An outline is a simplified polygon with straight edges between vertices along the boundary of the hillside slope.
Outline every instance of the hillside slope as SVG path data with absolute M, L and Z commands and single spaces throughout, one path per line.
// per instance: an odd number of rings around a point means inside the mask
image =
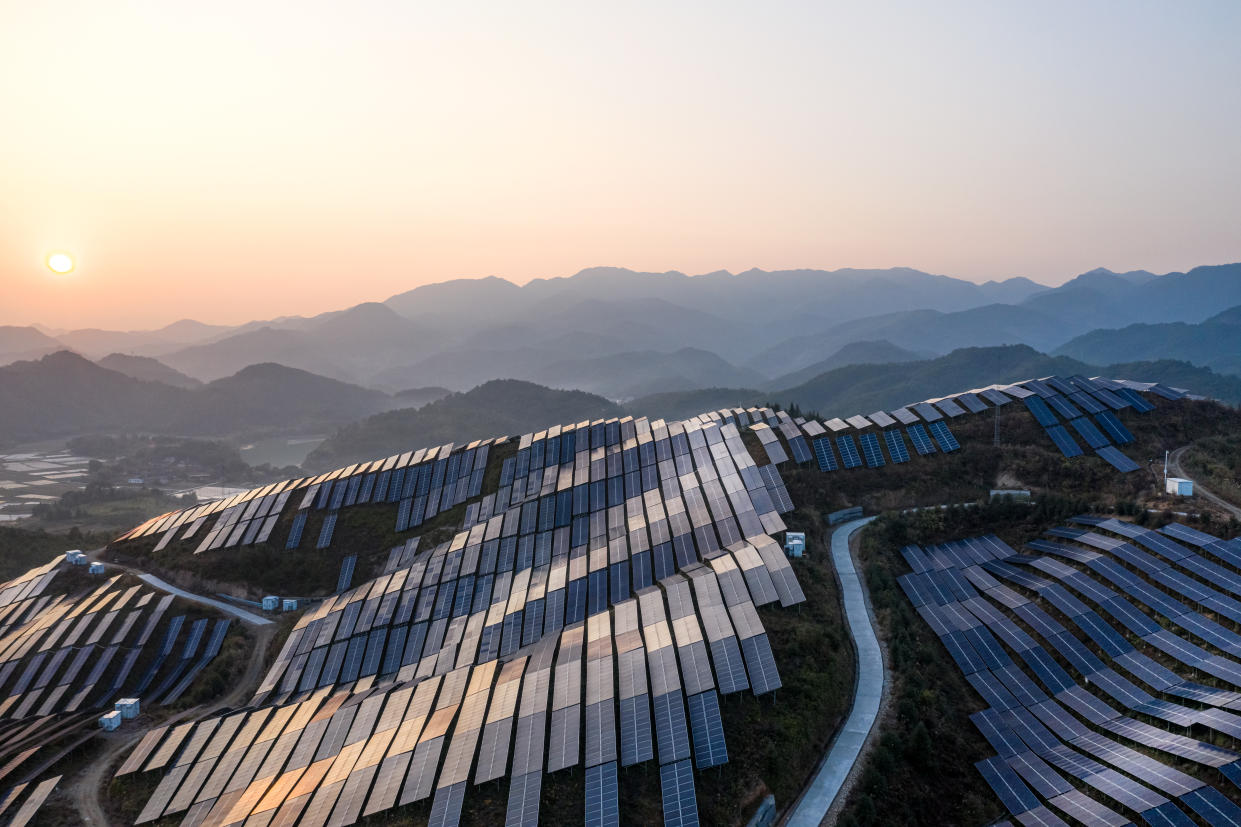
M 770 393 L 770 400 L 784 404 L 795 404 L 826 416 L 844 416 L 891 408 L 980 386 L 1052 375 L 1101 375 L 1145 381 L 1159 381 L 1232 404 L 1241 403 L 1241 379 L 1217 374 L 1207 369 L 1172 360 L 1120 363 L 1107 366 L 1090 365 L 1065 356 L 1048 356 L 1023 345 L 959 349 L 946 356 L 924 361 L 883 365 L 854 365 L 830 371 L 798 386 Z
M 465 393 L 456 393 L 416 409 L 399 409 L 376 415 L 340 429 L 311 453 L 304 464 L 307 469 L 324 469 L 365 459 L 377 458 L 418 448 L 505 435 L 516 436 L 554 424 L 624 415 L 623 409 L 606 399 L 580 391 L 555 390 L 518 380 L 493 380 Z
M 1118 329 L 1098 329 L 1077 337 L 1056 350 L 1057 354 L 1098 361 L 1117 361 L 1129 359 L 1175 359 L 1210 368 L 1218 372 L 1241 375 L 1241 305 L 1224 311 L 1198 324 L 1178 322 L 1158 324 L 1136 324 Z

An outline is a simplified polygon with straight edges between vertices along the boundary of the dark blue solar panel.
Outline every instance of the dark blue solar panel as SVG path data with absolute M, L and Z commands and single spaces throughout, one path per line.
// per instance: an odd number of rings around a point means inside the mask
M 1210 786 L 1204 786 L 1180 796 L 1181 800 L 1186 803 L 1207 822 L 1212 825 L 1236 825 L 1241 824 L 1241 808 L 1227 798 L 1215 788 Z
M 645 694 L 630 698 L 622 698 L 619 703 L 620 717 L 620 742 L 622 767 L 653 759 L 654 754 L 651 725 L 649 697 Z
M 804 439 L 801 435 L 789 438 L 789 445 L 793 455 L 794 461 L 799 464 L 809 462 L 813 459 Z
M 1039 800 L 1015 772 L 999 758 L 990 758 L 975 765 L 1009 812 L 1014 815 L 1022 814 L 1039 806 Z
M 820 471 L 824 472 L 837 470 L 838 466 L 834 452 L 831 446 L 830 438 L 825 437 L 813 441 L 815 455 L 819 466 Z
M 836 446 L 840 454 L 843 466 L 848 469 L 860 467 L 862 463 L 856 444 L 851 435 L 845 434 L 836 437 Z
M 918 454 L 923 456 L 935 453 L 937 450 L 932 441 L 923 424 L 919 423 L 909 426 L 906 430 Z
M 343 559 L 336 589 L 337 593 L 344 591 L 350 587 L 357 560 L 357 555 L 349 555 Z
M 691 766 L 687 759 L 679 762 L 662 765 L 660 770 L 664 823 L 665 827 L 695 827 L 699 824 L 695 788 Z
M 318 540 L 316 547 L 318 549 L 323 549 L 330 545 L 338 515 L 334 510 L 327 515 L 324 521 Z
M 1107 409 L 1106 408 L 1087 393 L 1081 391 L 1077 391 L 1068 397 L 1088 413 L 1098 413 Z
M 890 429 L 883 432 L 887 446 L 889 455 L 893 463 L 902 463 L 910 461 L 910 455 L 904 437 L 899 429 Z
M 1127 444 L 1133 442 L 1135 438 L 1112 411 L 1105 411 L 1096 415 L 1096 420 L 1101 427 L 1116 444 Z
M 1154 409 L 1154 405 L 1149 402 L 1145 399 L 1135 390 L 1128 388 L 1121 388 L 1115 392 L 1124 400 L 1128 402 L 1140 413 L 1148 412 Z
M 297 548 L 300 544 L 302 535 L 307 517 L 307 511 L 299 511 L 295 516 L 286 542 L 285 549 L 289 550 Z
M 1039 396 L 1029 396 L 1022 401 L 1033 415 L 1038 423 L 1046 428 L 1058 424 L 1058 419 L 1048 406 L 1046 402 Z
M 693 746 L 696 768 L 702 769 L 723 764 L 729 761 L 719 706 L 718 696 L 715 690 L 709 690 L 689 697 L 688 701 L 690 722 L 693 740 Z
M 1099 430 L 1091 420 L 1085 417 L 1080 417 L 1069 422 L 1081 436 L 1090 448 L 1095 449 L 1101 448 L 1109 444 L 1107 437 Z
M 390 481 L 392 476 L 392 471 L 383 471 L 378 476 L 377 482 L 374 487 L 372 502 L 378 503 L 386 501 Z
M 870 432 L 860 434 L 859 439 L 867 467 L 876 468 L 883 466 L 885 463 L 882 453 L 877 434 Z
M 397 533 L 407 530 L 410 525 L 410 520 L 411 510 L 413 502 L 412 498 L 407 498 L 400 501 L 397 517 L 396 526 Z
M 1046 403 L 1054 410 L 1066 419 L 1073 419 L 1082 416 L 1082 411 L 1075 406 L 1065 397 L 1057 395 L 1046 398 Z
M 1082 455 L 1082 450 L 1063 426 L 1058 425 L 1054 425 L 1046 428 L 1046 432 L 1065 457 L 1070 458 L 1076 457 Z
M 1114 447 L 1109 445 L 1098 449 L 1096 453 L 1115 468 L 1120 471 L 1126 473 L 1137 470 L 1141 467 L 1137 463 Z
M 661 764 L 690 757 L 690 742 L 682 693 L 680 689 L 657 696 L 653 700 L 656 738 Z
M 585 824 L 589 827 L 608 827 L 612 825 L 619 825 L 619 815 L 617 763 L 613 761 L 588 768 L 586 772 L 585 797 Z
M 946 423 L 941 421 L 930 423 L 929 428 L 939 446 L 940 450 L 944 452 L 951 452 L 959 449 L 960 445 L 953 434 L 950 431 Z

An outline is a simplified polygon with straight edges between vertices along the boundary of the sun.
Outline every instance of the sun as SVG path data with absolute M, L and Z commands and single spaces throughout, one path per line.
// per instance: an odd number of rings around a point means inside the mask
M 58 274 L 65 274 L 70 272 L 74 269 L 75 263 L 73 258 L 69 254 L 63 253 L 54 253 L 49 255 L 46 262 L 49 269 Z

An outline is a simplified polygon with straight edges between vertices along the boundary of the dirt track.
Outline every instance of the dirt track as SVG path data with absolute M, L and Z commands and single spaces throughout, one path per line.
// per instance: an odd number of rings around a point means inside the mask
M 264 672 L 267 651 L 277 628 L 274 623 L 251 627 L 256 639 L 245 671 L 231 691 L 211 704 L 191 708 L 166 719 L 138 728 L 128 728 L 113 734 L 100 733 L 97 737 L 106 738 L 107 747 L 66 790 L 84 824 L 105 825 L 110 823 L 102 804 L 102 795 L 121 759 L 151 728 L 179 722 L 189 717 L 205 717 L 224 709 L 241 707 L 251 698 Z

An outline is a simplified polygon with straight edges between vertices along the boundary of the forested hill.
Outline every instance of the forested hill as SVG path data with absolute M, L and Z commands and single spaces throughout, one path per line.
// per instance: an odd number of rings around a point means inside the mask
M 625 415 L 621 408 L 605 398 L 581 391 L 554 390 L 533 383 L 515 380 L 493 380 L 464 393 L 453 394 L 416 409 L 399 409 L 376 415 L 342 428 L 313 451 L 304 464 L 307 469 L 325 469 L 360 461 L 379 458 L 418 448 L 498 436 L 517 436 L 555 424 Z
M 1157 381 L 1232 404 L 1241 403 L 1241 378 L 1223 375 L 1184 362 L 1168 360 L 1125 363 L 1104 366 L 1092 365 L 1067 357 L 1051 357 L 1024 345 L 981 348 L 964 348 L 931 360 L 874 365 L 852 365 L 828 371 L 802 384 L 768 394 L 769 400 L 783 404 L 798 404 L 802 409 L 816 411 L 824 416 L 844 416 L 890 408 L 986 385 L 1054 375 L 1099 375 L 1143 381 Z

